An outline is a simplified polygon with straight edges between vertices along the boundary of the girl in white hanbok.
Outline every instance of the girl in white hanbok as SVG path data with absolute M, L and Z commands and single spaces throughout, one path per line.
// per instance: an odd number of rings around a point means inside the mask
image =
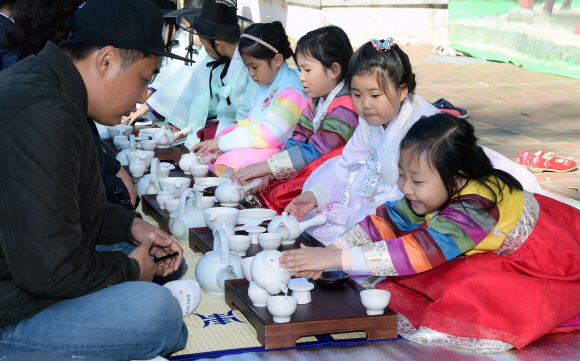
M 332 158 L 319 167 L 305 182 L 302 194 L 294 199 L 286 208 L 286 212 L 299 218 L 309 218 L 317 214 L 326 214 L 329 220 L 324 226 L 307 230 L 322 243 L 329 244 L 349 227 L 355 224 L 374 212 L 378 206 L 388 201 L 400 199 L 403 195 L 397 186 L 399 153 L 399 144 L 412 125 L 423 116 L 429 116 L 439 112 L 436 108 L 415 92 L 416 82 L 408 56 L 390 38 L 386 40 L 374 40 L 361 46 L 354 55 L 349 65 L 348 77 L 351 85 L 353 103 L 360 117 L 359 126 L 339 157 Z M 509 172 L 517 178 L 528 191 L 539 191 L 539 185 L 531 173 L 494 151 L 485 149 L 495 167 Z

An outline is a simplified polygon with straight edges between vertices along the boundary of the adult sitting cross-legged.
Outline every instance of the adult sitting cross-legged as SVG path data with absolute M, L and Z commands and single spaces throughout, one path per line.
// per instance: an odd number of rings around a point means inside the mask
M 59 351 L 118 360 L 149 359 L 184 348 L 187 338 L 187 329 L 183 321 L 181 307 L 169 290 L 151 282 L 154 276 L 173 276 L 182 270 L 183 250 L 168 234 L 142 220 L 137 213 L 116 205 L 107 204 L 91 127 L 92 119 L 104 125 L 114 125 L 133 110 L 136 103 L 145 101 L 148 83 L 159 70 L 160 56 L 176 56 L 165 51 L 162 36 L 164 21 L 160 10 L 150 0 L 87 0 L 69 20 L 70 39 L 57 46 L 50 42 L 37 56 L 30 56 L 0 74 L 0 356 L 26 351 Z M 176 252 L 179 256 L 156 263 L 151 259 Z

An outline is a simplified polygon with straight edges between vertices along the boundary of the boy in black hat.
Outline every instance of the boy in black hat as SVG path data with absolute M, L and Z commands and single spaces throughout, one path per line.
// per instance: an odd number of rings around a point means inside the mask
M 92 119 L 104 125 L 115 125 L 145 97 L 148 83 L 159 68 L 160 56 L 176 56 L 165 51 L 162 35 L 163 17 L 159 9 L 149 0 L 87 0 L 69 21 L 71 33 L 68 41 L 61 43 L 62 50 L 50 43 L 36 56 L 30 56 L 0 74 L 0 238 L 0 356 L 29 350 L 62 351 L 114 359 L 150 359 L 185 347 L 187 332 L 180 305 L 168 290 L 150 282 L 126 282 L 131 281 L 151 281 L 154 276 L 166 276 L 177 270 L 182 260 L 183 250 L 168 234 L 140 219 L 137 213 L 107 204 L 93 139 Z M 150 256 L 160 257 L 178 251 L 178 256 L 155 264 Z
M 148 100 L 147 105 L 155 114 L 166 118 L 166 122 L 180 130 L 188 126 L 195 130 L 186 137 L 185 144 L 189 149 L 199 142 L 195 132 L 204 127 L 208 117 L 217 116 L 216 128 L 218 133 L 240 119 L 246 119 L 249 113 L 249 105 L 244 102 L 245 91 L 250 83 L 251 79 L 238 51 L 237 46 L 241 33 L 235 0 L 204 0 L 202 8 L 185 13 L 179 16 L 177 21 L 184 30 L 199 36 L 204 48 L 205 57 L 200 55 L 197 66 L 186 79 L 179 73 L 172 78 Z

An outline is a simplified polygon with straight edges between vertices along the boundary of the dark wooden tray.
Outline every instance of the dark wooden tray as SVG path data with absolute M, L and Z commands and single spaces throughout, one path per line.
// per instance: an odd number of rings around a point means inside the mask
M 157 158 L 161 161 L 174 160 L 172 161 L 178 162 L 181 158 L 181 154 L 189 153 L 189 149 L 182 144 L 176 146 L 168 148 L 162 149 L 157 148 L 155 151 L 155 158 Z M 115 158 L 121 150 L 115 147 L 112 140 L 108 139 L 102 139 L 101 142 L 103 145 L 103 149 L 109 154 Z
M 213 250 L 213 235 L 209 228 L 191 228 L 189 231 L 189 246 L 196 252 L 206 253 Z M 282 245 L 277 249 L 280 251 L 295 249 L 299 249 L 301 244 L 310 247 L 326 247 L 313 237 L 304 232 L 296 241 L 293 245 Z M 259 245 L 252 244 L 246 253 L 246 257 L 250 257 L 255 255 L 263 250 Z M 247 235 L 247 232 L 235 232 L 240 235 Z M 267 226 L 267 224 L 262 224 L 262 226 Z
M 365 289 L 355 281 L 350 278 L 347 283 L 340 285 L 324 286 L 312 281 L 315 287 L 311 292 L 312 302 L 308 304 L 298 306 L 289 323 L 275 323 L 266 307 L 254 307 L 248 295 L 248 283 L 245 279 L 225 281 L 225 303 L 234 309 L 238 309 L 255 328 L 257 332 L 257 340 L 267 349 L 273 349 L 295 347 L 297 339 L 304 336 L 335 333 L 362 331 L 367 331 L 367 340 L 375 340 L 397 338 L 398 315 L 388 307 L 383 315 L 368 316 L 361 302 L 359 292 Z

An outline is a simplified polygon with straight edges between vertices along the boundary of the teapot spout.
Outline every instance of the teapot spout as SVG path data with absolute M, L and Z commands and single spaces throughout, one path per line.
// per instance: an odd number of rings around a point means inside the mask
M 278 233 L 281 234 L 284 240 L 288 239 L 290 235 L 290 230 L 286 224 L 284 223 L 286 222 L 280 222 L 274 233 Z
M 266 290 L 269 294 L 274 296 L 279 294 L 281 292 L 285 292 L 286 294 L 288 289 L 286 284 L 281 281 L 270 282 L 266 287 Z
M 299 223 L 300 231 L 300 233 L 304 232 L 307 228 L 315 226 L 319 226 L 325 224 L 327 221 L 327 216 L 323 214 L 315 217 L 307 221 Z

